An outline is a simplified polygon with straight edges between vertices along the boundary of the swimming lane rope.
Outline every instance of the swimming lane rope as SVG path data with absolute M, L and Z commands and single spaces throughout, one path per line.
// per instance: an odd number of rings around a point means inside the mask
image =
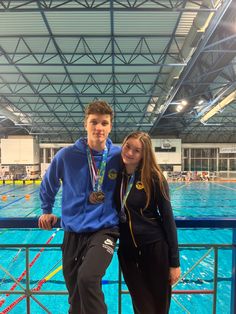
M 10 291 L 14 291 L 18 284 L 26 275 L 27 270 L 24 270 L 21 275 L 17 278 L 17 280 L 12 286 L 10 289 Z M 40 249 L 40 250 L 29 264 L 29 269 L 33 266 L 40 256 L 41 254 L 45 249 L 45 247 L 44 247 Z M 56 230 L 47 241 L 46 244 L 48 244 L 52 241 L 56 234 L 60 229 L 61 228 L 57 228 Z M 10 294 L 9 293 L 5 295 L 5 298 L 1 299 L 0 302 L 0 307 L 5 303 L 6 299 Z M 3 313 L 5 312 L 0 312 Z
M 18 259 L 20 252 L 21 254 L 22 248 L 20 248 L 16 254 L 9 263 L 7 269 L 8 271 L 8 273 L 14 264 Z M 5 274 L 0 283 L 0 288 L 5 281 L 7 277 L 7 274 Z M 1 298 L 0 301 L 1 303 Z
M 57 268 L 47 276 L 39 281 L 36 287 L 32 289 L 33 293 L 35 291 L 40 291 L 40 288 L 41 290 L 43 284 L 45 283 L 58 273 L 62 268 L 62 265 L 61 265 Z M 9 313 L 12 309 L 24 299 L 26 298 L 26 295 L 22 295 L 22 296 L 18 298 L 2 311 L 0 314 L 5 314 Z

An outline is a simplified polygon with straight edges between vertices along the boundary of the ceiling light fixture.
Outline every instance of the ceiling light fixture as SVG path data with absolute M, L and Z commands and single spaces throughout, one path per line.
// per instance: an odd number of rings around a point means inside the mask
M 148 113 L 152 113 L 154 110 L 158 100 L 158 97 L 154 96 L 150 99 L 152 100 L 150 102 L 147 106 L 147 110 L 146 110 Z
M 188 104 L 187 100 L 183 99 L 181 102 L 181 104 L 182 106 L 186 106 Z
M 136 126 L 142 126 L 147 127 L 151 127 L 154 125 L 151 123 L 137 123 Z
M 152 113 L 155 107 L 155 104 L 153 103 L 149 104 L 147 107 L 147 111 L 148 113 Z
M 202 100 L 201 98 L 198 102 L 198 105 L 202 105 L 204 102 L 203 98 Z
M 219 123 L 206 123 L 201 121 L 201 123 L 205 126 L 220 126 L 223 124 Z
M 178 105 L 176 109 L 179 113 L 183 108 L 183 106 L 182 105 Z
M 176 107 L 176 111 L 178 112 L 182 111 L 184 107 L 188 104 L 187 100 L 184 99 L 179 102 L 177 102 L 175 103 L 179 106 Z

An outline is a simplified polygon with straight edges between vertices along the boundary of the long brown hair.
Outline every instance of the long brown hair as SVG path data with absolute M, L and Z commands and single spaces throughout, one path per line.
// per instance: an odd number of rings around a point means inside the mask
M 156 178 L 160 187 L 161 192 L 168 201 L 169 198 L 164 187 L 165 178 L 160 167 L 157 162 L 152 145 L 151 138 L 146 132 L 137 131 L 129 134 L 124 140 L 122 146 L 131 138 L 138 139 L 142 144 L 142 154 L 143 156 L 139 166 L 141 170 L 141 180 L 144 186 L 144 189 L 146 193 L 147 199 L 145 208 L 149 203 L 151 198 L 151 194 L 153 186 L 153 178 Z

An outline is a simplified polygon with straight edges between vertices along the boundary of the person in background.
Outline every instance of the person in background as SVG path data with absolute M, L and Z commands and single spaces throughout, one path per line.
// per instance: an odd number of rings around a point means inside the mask
M 41 183 L 40 191 L 41 205 L 43 213 L 40 217 L 38 223 L 40 228 L 49 230 L 56 224 L 57 218 L 52 212 L 56 195 L 62 183 L 61 226 L 64 230 L 64 237 L 62 246 L 63 260 L 63 272 L 69 295 L 69 314 L 106 314 L 107 310 L 101 286 L 101 281 L 111 261 L 119 231 L 118 225 L 119 221 L 114 200 L 114 192 L 117 176 L 120 166 L 120 148 L 114 146 L 108 136 L 111 131 L 113 114 L 111 107 L 104 101 L 94 101 L 86 108 L 84 125 L 87 132 L 87 137 L 78 139 L 74 145 L 61 149 L 55 156 Z
M 156 161 L 149 135 L 143 132 L 133 132 L 126 137 L 122 146 L 122 151 L 123 171 L 118 175 L 117 186 L 115 196 L 120 218 L 120 242 L 118 251 L 118 255 L 122 272 L 131 296 L 135 314 L 165 314 L 169 312 L 171 293 L 171 285 L 177 282 L 180 276 L 180 267 L 176 227 L 171 206 L 169 194 L 168 184 L 161 170 Z

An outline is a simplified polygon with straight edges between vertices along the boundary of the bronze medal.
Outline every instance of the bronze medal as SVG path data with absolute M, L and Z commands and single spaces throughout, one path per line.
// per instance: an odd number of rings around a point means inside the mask
M 100 191 L 96 192 L 95 191 L 97 201 L 98 203 L 102 203 L 104 201 L 105 197 L 105 196 L 104 192 Z
M 96 191 L 98 192 L 92 192 L 89 197 L 89 199 L 90 203 L 95 204 L 102 203 L 104 201 L 105 197 L 105 196 L 104 192 L 100 191 Z
M 96 202 L 94 195 L 94 192 L 92 192 L 89 196 L 89 201 L 91 204 L 95 204 Z

